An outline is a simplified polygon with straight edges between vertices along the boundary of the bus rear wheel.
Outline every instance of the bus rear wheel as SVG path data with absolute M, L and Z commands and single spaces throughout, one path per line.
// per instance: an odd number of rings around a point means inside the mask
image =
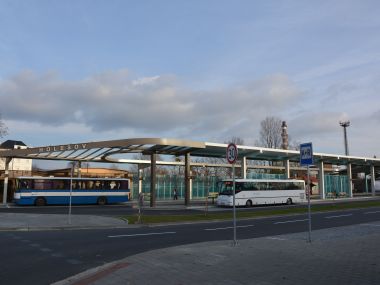
M 286 202 L 287 205 L 291 205 L 293 203 L 291 198 L 288 198 Z
M 38 206 L 45 206 L 46 204 L 46 200 L 44 198 L 40 197 L 35 200 L 35 205 Z
M 107 200 L 106 197 L 99 197 L 97 201 L 97 204 L 100 205 L 106 205 L 107 204 Z
M 246 203 L 246 207 L 252 207 L 252 201 L 251 200 L 247 200 Z

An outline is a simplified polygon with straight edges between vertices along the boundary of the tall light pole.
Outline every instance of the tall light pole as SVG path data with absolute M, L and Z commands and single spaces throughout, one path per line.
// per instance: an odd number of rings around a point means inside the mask
M 349 155 L 348 146 L 347 137 L 347 133 L 346 128 L 350 126 L 350 121 L 340 121 L 340 126 L 342 126 L 344 130 L 344 137 L 345 151 L 345 155 L 347 156 Z

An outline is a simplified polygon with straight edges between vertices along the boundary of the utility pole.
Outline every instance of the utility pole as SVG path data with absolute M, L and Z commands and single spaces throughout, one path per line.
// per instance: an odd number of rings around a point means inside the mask
M 344 137 L 345 151 L 345 155 L 348 156 L 349 154 L 348 148 L 347 133 L 346 128 L 350 126 L 350 121 L 340 121 L 340 126 L 342 126 L 344 130 Z

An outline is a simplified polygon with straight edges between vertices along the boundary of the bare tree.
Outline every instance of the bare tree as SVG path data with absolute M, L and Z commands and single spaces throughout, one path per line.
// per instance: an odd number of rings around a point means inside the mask
M 227 144 L 231 143 L 234 143 L 236 145 L 244 145 L 244 139 L 239 137 L 234 136 L 232 137 L 227 141 L 223 142 Z
M 302 143 L 296 140 L 294 140 L 292 141 L 291 142 L 289 146 L 289 149 L 293 150 L 297 150 L 298 152 L 300 149 L 300 144 Z
M 281 129 L 282 121 L 280 118 L 271 116 L 272 117 L 266 117 L 262 122 L 261 120 L 260 138 L 258 142 L 258 145 L 269 148 L 279 148 L 281 147 L 282 139 L 281 135 L 282 127 Z
M 151 160 L 151 156 L 149 155 L 145 155 L 141 153 L 138 153 L 133 156 L 134 161 L 135 160 L 146 160 L 150 161 Z M 142 165 L 141 171 L 143 176 L 148 175 L 149 175 L 150 171 L 150 165 Z M 159 174 L 167 174 L 167 167 L 163 166 L 157 166 L 156 169 L 156 173 Z M 129 170 L 131 173 L 138 174 L 139 170 L 139 168 L 137 164 L 136 164 L 129 166 Z M 162 159 L 161 155 L 157 155 L 156 160 L 162 160 Z
M 1 113 L 0 115 L 0 138 L 1 138 L 7 135 L 8 133 L 8 129 L 7 127 L 3 121 L 1 117 Z

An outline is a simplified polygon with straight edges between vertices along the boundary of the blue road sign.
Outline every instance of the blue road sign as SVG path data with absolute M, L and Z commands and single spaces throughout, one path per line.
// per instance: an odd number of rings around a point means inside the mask
M 313 165 L 313 154 L 312 143 L 305 143 L 300 145 L 300 162 L 301 166 L 304 166 Z

